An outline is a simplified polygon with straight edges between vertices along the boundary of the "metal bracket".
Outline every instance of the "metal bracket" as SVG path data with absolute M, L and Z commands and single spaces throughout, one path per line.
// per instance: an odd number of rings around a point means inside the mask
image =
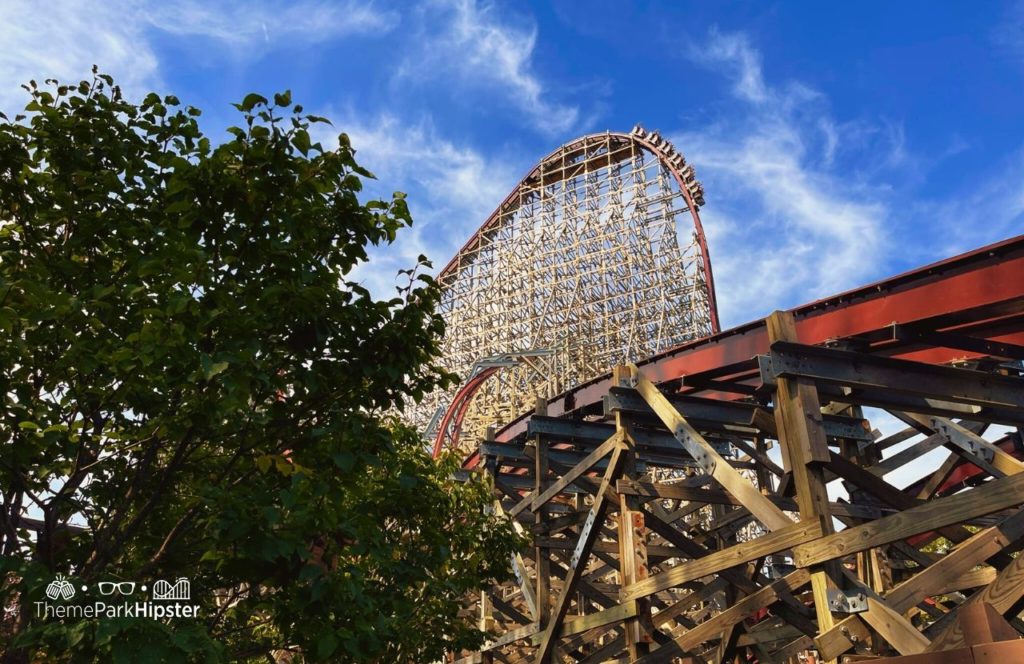
M 696 442 L 684 427 L 679 427 L 673 432 L 673 436 L 679 441 L 701 469 L 709 475 L 713 474 L 716 466 L 716 461 L 709 455 L 705 449 Z
M 963 435 L 937 418 L 931 418 L 930 421 L 933 429 L 944 437 L 950 442 L 970 453 L 980 457 L 986 461 L 991 461 L 994 457 L 994 452 L 971 438 Z
M 771 355 L 758 355 L 757 358 L 761 381 L 763 385 L 775 387 L 777 381 L 775 376 Z
M 516 580 L 521 589 L 525 601 L 532 616 L 535 618 L 537 614 L 537 609 L 531 592 L 530 581 L 525 570 L 521 568 L 517 555 L 514 554 L 510 556 L 511 563 Z
M 938 418 L 931 417 L 929 422 L 933 430 L 940 434 L 951 443 L 959 447 L 969 453 L 980 458 L 984 461 L 990 463 L 994 460 L 995 452 L 972 438 L 965 436 L 959 431 L 948 426 Z
M 864 612 L 868 610 L 867 597 L 865 593 L 857 590 L 845 591 L 830 588 L 826 590 L 826 595 L 830 611 L 838 613 L 844 613 L 851 614 Z
M 570 568 L 575 568 L 579 562 L 583 552 L 584 545 L 596 521 L 597 513 L 595 504 L 590 511 L 584 524 L 580 531 L 580 537 L 576 547 L 570 560 Z

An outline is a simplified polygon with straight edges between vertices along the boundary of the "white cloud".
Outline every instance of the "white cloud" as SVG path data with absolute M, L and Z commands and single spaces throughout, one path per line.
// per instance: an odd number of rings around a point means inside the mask
M 4 39 L 0 53 L 0 108 L 10 115 L 22 108 L 28 99 L 19 86 L 32 78 L 41 84 L 47 77 L 73 83 L 88 77 L 93 63 L 112 76 L 127 93 L 134 96 L 160 86 L 161 63 L 153 45 L 153 36 L 161 32 L 181 36 L 207 37 L 242 53 L 253 54 L 288 37 L 312 42 L 355 32 L 383 33 L 398 21 L 397 13 L 376 11 L 372 5 L 347 2 L 341 4 L 316 1 L 212 4 L 193 1 L 172 3 L 135 1 L 105 2 L 0 0 L 0 22 Z
M 1019 234 L 1024 231 L 1024 147 L 1020 147 L 998 162 L 976 183 L 965 180 L 965 184 L 947 199 L 919 201 L 912 206 L 911 213 L 931 230 L 929 246 L 938 248 L 933 252 L 940 256 L 951 256 Z M 960 146 L 954 144 L 953 151 Z
M 760 103 L 768 100 L 769 93 L 763 78 L 760 52 L 752 48 L 746 35 L 741 33 L 723 34 L 715 27 L 710 30 L 709 39 L 706 43 L 690 48 L 689 55 L 691 59 L 709 66 L 723 66 L 734 79 L 734 91 L 737 96 L 751 102 Z
M 484 87 L 490 92 L 497 92 L 529 117 L 534 126 L 547 134 L 562 134 L 576 126 L 579 119 L 579 108 L 552 100 L 550 91 L 533 71 L 532 63 L 537 36 L 536 26 L 518 27 L 500 21 L 493 6 L 480 4 L 475 0 L 440 0 L 426 7 L 424 14 L 430 24 L 420 36 L 420 45 L 404 63 L 399 73 L 399 78 L 433 79 L 455 75 L 463 88 Z M 436 25 L 442 26 L 438 35 Z
M 473 148 L 457 144 L 439 135 L 429 120 L 409 124 L 386 112 L 366 122 L 352 113 L 326 113 L 328 117 L 335 118 L 335 129 L 318 124 L 317 139 L 326 147 L 335 147 L 337 131 L 347 132 L 357 153 L 357 161 L 376 175 L 379 180 L 366 182 L 368 196 L 389 197 L 395 189 L 407 193 L 414 224 L 412 228 L 399 233 L 396 244 L 370 251 L 370 262 L 359 267 L 353 276 L 379 296 L 392 295 L 397 270 L 411 268 L 420 253 L 434 260 L 435 272 L 443 267 L 517 182 L 516 173 L 506 160 L 495 157 L 488 158 Z
M 178 3 L 154 3 L 141 11 L 146 19 L 159 29 L 172 34 L 209 37 L 224 43 L 239 46 L 252 46 L 261 42 L 267 43 L 289 37 L 296 37 L 307 42 L 315 42 L 352 33 L 386 33 L 399 22 L 398 12 L 377 10 L 373 5 L 354 2 L 281 2 L 251 3 L 233 2 L 215 5 L 190 0 Z
M 832 164 L 843 151 L 864 149 L 863 138 L 831 118 L 822 95 L 798 82 L 779 87 L 767 84 L 761 66 L 761 57 L 743 34 L 724 34 L 712 29 L 708 42 L 690 52 L 695 61 L 724 73 L 732 82 L 732 95 L 745 103 L 730 117 L 721 116 L 713 126 L 688 128 L 675 134 L 674 141 L 690 157 L 707 186 L 709 204 L 701 213 L 713 241 L 710 246 L 723 324 L 729 326 L 764 316 L 774 308 L 783 308 L 858 285 L 874 276 L 886 250 L 886 222 L 891 214 L 884 193 L 832 168 Z
M 47 2 L 0 0 L 0 26 L 4 38 L 0 53 L 0 109 L 12 115 L 27 103 L 27 95 L 19 86 L 32 78 L 42 85 L 43 79 L 52 78 L 73 83 L 89 77 L 92 64 L 98 64 L 103 71 L 112 74 L 126 91 L 137 92 L 150 85 L 157 79 L 159 64 L 145 34 L 145 24 L 140 21 L 132 5 L 109 3 L 84 3 L 71 0 L 58 0 Z

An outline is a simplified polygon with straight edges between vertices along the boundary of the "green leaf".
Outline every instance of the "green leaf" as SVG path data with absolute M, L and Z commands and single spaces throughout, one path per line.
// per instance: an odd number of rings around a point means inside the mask
M 272 456 L 268 455 L 264 455 L 256 458 L 255 462 L 258 469 L 261 473 L 266 473 L 270 468 L 273 462 Z
M 292 144 L 304 155 L 308 154 L 311 145 L 310 141 L 310 137 L 307 131 L 300 129 L 295 132 L 292 138 Z
M 275 93 L 274 97 L 274 101 L 275 105 L 282 107 L 287 107 L 291 105 L 291 91 L 287 90 L 282 93 Z
M 168 92 L 149 95 L 142 104 L 122 98 L 112 78 L 103 78 L 105 88 L 49 83 L 29 94 L 25 120 L 0 124 L 3 168 L 0 239 L 0 369 L 5 381 L 6 428 L 0 426 L 0 484 L 10 479 L 39 495 L 57 496 L 76 464 L 90 474 L 54 505 L 61 523 L 87 513 L 146 517 L 139 528 L 125 528 L 117 547 L 100 549 L 104 538 L 63 537 L 48 549 L 45 564 L 28 555 L 0 558 L 0 578 L 12 579 L 14 595 L 36 595 L 61 571 L 100 555 L 110 576 L 138 581 L 189 577 L 201 620 L 34 621 L 5 632 L 39 660 L 224 662 L 242 651 L 258 661 L 257 646 L 288 643 L 312 660 L 366 662 L 440 661 L 446 651 L 470 650 L 479 642 L 476 626 L 457 618 L 460 601 L 489 582 L 508 579 L 508 558 L 524 544 L 508 523 L 484 512 L 493 499 L 485 482 L 452 482 L 459 459 L 430 460 L 418 432 L 393 417 L 396 405 L 451 386 L 454 378 L 438 366 L 444 324 L 435 310 L 442 294 L 436 282 L 415 282 L 415 297 L 378 299 L 352 275 L 370 246 L 399 238 L 412 221 L 404 198 L 364 204 L 361 192 L 366 173 L 348 136 L 326 153 L 308 129 L 325 118 L 304 116 L 288 91 L 273 96 L 276 106 L 291 104 L 289 118 L 276 118 L 261 95 L 246 95 L 225 133 L 207 139 L 196 121 L 201 112 Z M 214 588 L 274 588 L 217 613 L 213 606 Z M 21 528 L 14 546 L 31 546 L 34 535 Z M 179 535 L 160 553 L 169 531 Z
M 353 468 L 355 461 L 355 456 L 350 452 L 342 450 L 336 453 L 331 457 L 335 465 L 340 469 L 347 472 Z
M 331 656 L 337 648 L 338 642 L 336 635 L 332 632 L 326 632 L 319 637 L 317 644 L 316 654 L 319 659 L 325 659 Z
M 203 371 L 204 378 L 208 380 L 221 373 L 229 367 L 229 363 L 224 361 L 217 362 L 213 362 L 211 358 L 206 354 L 202 354 L 200 359 Z
M 250 111 L 259 104 L 267 105 L 268 101 L 265 97 L 255 93 L 249 93 L 243 100 L 240 106 L 241 110 L 246 112 Z

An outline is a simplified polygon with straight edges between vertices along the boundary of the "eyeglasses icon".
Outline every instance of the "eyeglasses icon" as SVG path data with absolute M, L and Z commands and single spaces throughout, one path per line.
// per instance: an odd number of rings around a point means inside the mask
M 115 582 L 106 581 L 98 583 L 98 589 L 101 595 L 108 596 L 114 593 L 115 588 L 120 595 L 129 595 L 133 593 L 135 589 L 135 582 L 129 581 Z

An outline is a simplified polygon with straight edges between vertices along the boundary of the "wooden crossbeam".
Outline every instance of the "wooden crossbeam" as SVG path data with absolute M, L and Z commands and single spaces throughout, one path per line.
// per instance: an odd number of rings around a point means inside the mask
M 833 534 L 815 541 L 802 544 L 794 547 L 794 560 L 798 566 L 807 566 L 831 560 L 943 527 L 1000 511 L 1024 503 L 1024 473 L 988 482 L 968 492 L 933 500 L 880 519 Z
M 600 530 L 598 524 L 603 521 L 609 502 L 606 492 L 619 475 L 623 458 L 621 446 L 614 450 L 611 462 L 602 481 L 601 489 L 597 493 L 587 522 L 583 527 L 580 540 L 574 553 L 567 578 L 551 612 L 549 621 L 537 650 L 535 661 L 539 664 L 546 664 L 554 649 L 557 634 L 561 632 L 561 625 L 574 595 L 576 587 L 586 568 L 586 563 Z
M 620 434 L 613 434 L 610 438 L 597 448 L 540 494 L 532 499 L 531 509 L 536 510 L 559 494 L 567 487 L 594 467 L 597 462 L 622 445 L 622 438 Z
M 733 495 L 759 519 L 770 530 L 776 530 L 790 525 L 794 522 L 772 503 L 749 481 L 728 465 L 715 448 L 702 437 L 678 412 L 661 392 L 636 369 L 636 389 L 681 444 L 705 469 L 720 484 Z
M 797 544 L 818 538 L 823 532 L 821 522 L 802 522 L 796 523 L 765 535 L 706 555 L 700 558 L 684 562 L 668 570 L 652 576 L 645 580 L 624 588 L 622 594 L 623 599 L 636 599 L 706 576 L 714 574 L 761 557 L 787 550 Z
M 583 409 L 564 404 L 565 417 L 547 417 L 541 407 L 517 437 L 496 443 L 490 435 L 479 448 L 482 470 L 493 477 L 498 509 L 514 513 L 519 532 L 534 534 L 529 555 L 513 561 L 521 582 L 473 596 L 459 614 L 499 632 L 483 650 L 455 662 L 722 662 L 755 654 L 762 661 L 784 662 L 813 647 L 824 660 L 894 655 L 925 657 L 938 652 L 962 652 L 972 620 L 989 616 L 1005 638 L 1024 628 L 1016 613 L 1024 602 L 1024 563 L 1014 556 L 1024 543 L 1024 481 L 1019 432 L 983 437 L 988 422 L 1024 423 L 1024 378 L 889 359 L 893 340 L 874 336 L 837 340 L 827 348 L 800 345 L 792 317 L 777 312 L 764 325 L 769 355 L 709 370 L 699 379 L 669 381 L 658 387 L 632 365 L 614 370 L 602 413 L 593 391 Z M 940 446 L 952 452 L 942 465 L 901 489 L 884 479 L 889 472 L 913 473 L 915 458 Z M 871 430 L 860 405 L 881 405 L 912 426 L 887 436 Z M 690 383 L 754 392 L 755 399 L 728 394 L 672 392 Z M 866 597 L 866 608 L 849 615 L 834 593 L 855 588 Z M 840 479 L 850 496 L 829 500 L 826 484 Z M 765 383 L 756 386 L 755 362 Z M 769 452 L 777 439 L 782 457 Z
M 1002 570 L 992 582 L 969 598 L 965 604 L 960 605 L 957 611 L 962 611 L 965 607 L 981 602 L 989 604 L 1000 614 L 1005 614 L 1024 597 L 1024 556 L 1018 556 L 1012 563 Z M 933 640 L 927 650 L 934 651 L 948 650 L 966 645 L 964 641 L 962 629 L 958 623 L 954 623 Z
M 809 582 L 810 574 L 808 570 L 798 570 L 738 601 L 726 610 L 709 620 L 692 629 L 686 631 L 679 637 L 673 640 L 673 646 L 663 646 L 647 657 L 638 660 L 638 664 L 654 664 L 666 662 L 680 653 L 688 653 L 697 646 L 709 640 L 724 629 L 739 623 L 756 611 L 777 602 L 783 593 L 790 594 Z

